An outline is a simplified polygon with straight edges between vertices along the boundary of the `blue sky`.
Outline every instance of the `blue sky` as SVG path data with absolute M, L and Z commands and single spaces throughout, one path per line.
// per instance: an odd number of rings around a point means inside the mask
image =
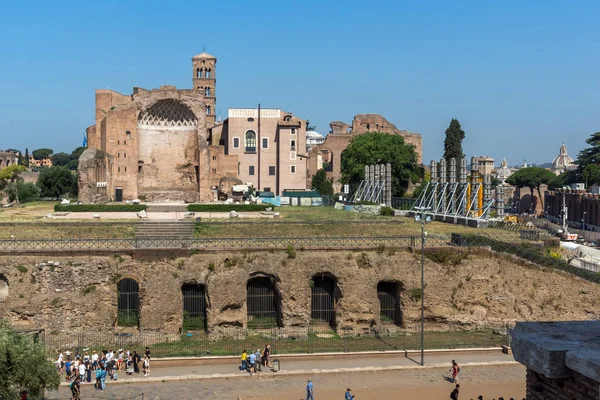
M 85 128 L 94 123 L 94 89 L 109 88 L 129 94 L 134 86 L 154 88 L 167 83 L 182 88 L 191 88 L 191 57 L 204 49 L 217 57 L 217 108 L 225 117 L 227 108 L 261 106 L 282 108 L 311 121 L 321 133 L 328 133 L 330 120 L 351 121 L 356 113 L 380 113 L 400 128 L 423 134 L 424 162 L 442 157 L 444 132 L 452 118 L 458 118 L 467 134 L 463 145 L 466 155 L 488 155 L 500 160 L 505 156 L 510 164 L 552 161 L 564 140 L 572 157 L 585 146 L 585 139 L 600 128 L 600 1 L 428 1 L 406 0 L 384 1 L 170 1 L 132 0 L 96 2 L 59 0 L 4 2 L 0 12 L 0 148 L 50 147 L 57 151 L 70 151 L 81 144 Z

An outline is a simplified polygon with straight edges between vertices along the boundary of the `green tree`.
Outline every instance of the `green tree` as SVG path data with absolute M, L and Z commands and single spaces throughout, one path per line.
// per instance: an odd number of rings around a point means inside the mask
M 586 141 L 586 143 L 591 146 L 585 149 L 581 150 L 577 157 L 576 163 L 578 166 L 578 172 L 580 176 L 582 176 L 586 166 L 596 164 L 600 164 L 600 131 L 593 134 Z
M 35 150 L 32 153 L 34 159 L 39 160 L 41 160 L 49 157 L 53 154 L 53 150 L 48 148 L 43 148 Z
M 57 167 L 53 166 L 49 168 L 41 170 L 37 182 L 37 186 L 40 190 L 40 195 L 43 197 L 47 197 L 58 198 L 69 195 L 73 196 L 77 196 L 77 176 L 64 166 Z
M 8 185 L 19 181 L 21 178 L 21 174 L 27 170 L 23 165 L 13 164 L 1 170 L 0 171 L 0 190 L 4 190 Z M 18 204 L 19 201 L 18 190 L 18 186 L 16 186 L 16 190 L 15 199 Z
M 377 132 L 368 132 L 363 134 L 355 136 L 341 155 L 341 182 L 350 185 L 352 191 L 356 190 L 364 177 L 364 166 L 369 165 L 390 163 L 392 167 L 392 195 L 397 196 L 403 196 L 410 182 L 416 183 L 423 173 L 417 162 L 417 155 L 413 145 L 406 145 L 402 136 Z
M 414 198 L 418 198 L 422 193 L 429 182 L 430 182 L 431 172 L 429 168 L 426 168 L 424 171 L 423 177 L 420 184 L 416 187 L 412 194 L 413 199 Z
M 24 163 L 23 165 L 28 168 L 29 166 L 29 151 L 27 147 L 26 149 Z
M 79 146 L 81 147 L 78 147 L 70 154 L 71 160 L 78 160 L 81 155 L 87 148 L 88 147 Z
M 585 182 L 586 186 L 590 186 L 595 184 L 600 183 L 600 166 L 597 164 L 587 164 L 583 169 L 582 176 Z
M 43 399 L 45 390 L 58 390 L 60 379 L 55 367 L 50 360 L 50 356 L 41 344 L 35 342 L 32 338 L 15 332 L 8 324 L 0 324 L 0 399 L 18 399 L 20 391 L 27 390 L 30 399 Z
M 578 175 L 577 170 L 571 170 L 562 173 L 559 175 L 554 177 L 548 184 L 550 189 L 559 189 L 565 186 L 568 186 L 578 181 Z
M 10 202 L 14 201 L 18 199 L 20 202 L 24 202 L 38 198 L 39 198 L 39 190 L 36 185 L 30 182 L 26 183 L 19 180 L 19 181 L 11 183 L 6 187 L 5 191 L 7 194 Z
M 77 171 L 78 167 L 78 160 L 70 160 L 66 165 L 67 168 L 72 171 Z
M 537 167 L 529 167 L 520 169 L 511 175 L 506 181 L 509 184 L 521 188 L 528 187 L 531 192 L 532 199 L 534 199 L 534 189 L 537 190 L 542 208 L 543 210 L 544 206 L 543 197 L 540 190 L 540 185 L 544 184 L 548 184 L 556 177 L 553 173 L 545 169 Z M 535 205 L 533 207 L 535 210 Z
M 72 160 L 71 155 L 63 152 L 58 153 L 54 154 L 51 157 L 52 165 L 55 166 L 65 166 Z
M 460 124 L 458 120 L 453 118 L 450 123 L 449 126 L 445 132 L 444 149 L 444 153 L 443 157 L 447 162 L 450 166 L 450 159 L 455 157 L 458 167 L 460 164 L 460 160 L 464 158 L 464 155 L 462 147 L 462 142 L 465 137 L 465 133 Z
M 312 178 L 311 186 L 313 190 L 317 190 L 322 196 L 333 196 L 333 179 L 327 179 L 326 172 L 324 169 L 319 169 Z

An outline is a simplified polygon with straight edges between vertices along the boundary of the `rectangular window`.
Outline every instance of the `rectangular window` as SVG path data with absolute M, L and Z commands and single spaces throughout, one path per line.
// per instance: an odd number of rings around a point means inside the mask
M 292 174 L 296 174 L 296 167 L 295 165 L 291 165 L 290 168 L 290 173 Z
M 262 149 L 268 149 L 269 147 L 269 142 L 268 138 L 262 138 Z
M 124 167 L 124 171 L 127 172 L 127 167 Z
M 255 172 L 255 167 L 253 166 L 249 166 L 249 174 L 250 176 L 254 176 Z
M 235 149 L 239 149 L 240 147 L 240 141 L 239 137 L 234 137 L 233 140 L 233 148 Z
M 126 137 L 127 139 L 131 139 L 131 133 L 130 131 L 126 131 Z
M 271 188 L 269 187 L 264 187 L 264 191 L 267 192 L 271 192 Z
M 296 134 L 296 128 L 291 128 L 291 134 L 294 135 Z
M 269 174 L 270 176 L 274 176 L 275 174 L 275 166 L 269 166 Z
M 212 159 L 213 161 L 217 160 L 217 156 L 213 156 Z
M 216 174 L 217 170 L 213 168 L 212 171 L 213 174 Z
M 296 149 L 296 140 L 291 140 L 290 143 L 290 149 L 293 151 L 297 150 Z
M 118 154 L 118 158 L 120 158 L 120 151 Z
M 124 145 L 128 144 L 127 143 L 127 141 L 124 141 Z
M 120 145 L 120 141 L 118 139 L 118 145 Z
M 120 172 L 120 167 L 118 167 L 118 172 Z
M 296 160 L 297 155 L 296 151 L 291 151 L 290 154 L 290 160 Z
M 126 153 L 124 153 L 124 158 L 126 158 Z

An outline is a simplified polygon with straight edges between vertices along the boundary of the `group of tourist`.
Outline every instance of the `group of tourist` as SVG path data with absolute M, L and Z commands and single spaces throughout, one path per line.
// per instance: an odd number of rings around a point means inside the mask
M 115 352 L 111 349 L 100 352 L 94 351 L 90 355 L 86 350 L 82 357 L 78 349 L 72 358 L 70 350 L 63 354 L 60 350 L 56 362 L 57 369 L 60 374 L 65 374 L 66 381 L 70 383 L 73 399 L 79 399 L 81 383 L 92 383 L 92 373 L 94 373 L 95 380 L 94 387 L 98 390 L 105 390 L 107 377 L 111 380 L 117 380 L 119 371 L 123 371 L 128 375 L 140 372 L 139 364 L 143 358 L 134 350 L 120 349 Z M 150 360 L 151 354 L 150 349 L 146 347 L 142 367 L 144 376 L 149 376 L 150 372 Z
M 259 348 L 254 352 L 251 351 L 249 355 L 246 349 L 244 349 L 241 355 L 241 366 L 238 368 L 243 372 L 248 372 L 251 376 L 258 371 L 262 371 L 262 366 L 269 368 L 273 367 L 270 363 L 270 344 L 266 344 L 265 348 L 262 354 Z

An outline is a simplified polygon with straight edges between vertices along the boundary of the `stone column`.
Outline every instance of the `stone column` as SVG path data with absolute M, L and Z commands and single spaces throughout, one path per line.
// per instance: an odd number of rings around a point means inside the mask
M 392 171 L 391 164 L 387 162 L 386 167 L 385 180 L 386 198 L 385 196 L 386 201 L 386 205 L 391 208 L 392 202 L 392 188 L 391 181 Z
M 432 207 L 434 210 L 437 205 L 437 198 L 438 176 L 438 171 L 437 164 L 433 159 L 430 164 L 430 185 L 432 191 L 433 189 L 433 202 Z
M 470 178 L 471 184 L 471 196 L 470 203 L 472 204 L 471 209 L 473 216 L 476 216 L 478 209 L 478 195 L 477 186 L 479 174 L 479 170 L 478 166 L 477 157 L 473 156 L 471 159 L 471 174 Z
M 447 176 L 446 161 L 443 157 L 439 163 L 439 173 L 438 175 L 440 184 L 439 193 L 440 209 L 442 212 L 445 211 L 446 205 L 446 185 Z
M 455 192 L 454 195 L 451 195 L 450 202 L 451 202 L 450 207 L 451 212 L 453 215 L 456 211 L 456 204 L 455 200 L 456 196 L 456 191 L 454 191 L 454 188 L 457 182 L 456 175 L 456 159 L 451 157 L 450 162 L 450 170 L 449 177 L 450 189 L 450 193 Z
M 496 216 L 501 218 L 504 214 L 504 197 L 500 186 L 499 185 L 496 189 L 496 202 L 495 206 L 496 210 Z
M 378 204 L 382 204 L 382 193 L 378 193 L 379 191 L 379 184 L 381 180 L 381 169 L 379 164 L 375 164 L 374 167 L 375 172 L 374 173 L 374 189 L 375 187 L 374 195 L 378 196 L 372 200 Z

